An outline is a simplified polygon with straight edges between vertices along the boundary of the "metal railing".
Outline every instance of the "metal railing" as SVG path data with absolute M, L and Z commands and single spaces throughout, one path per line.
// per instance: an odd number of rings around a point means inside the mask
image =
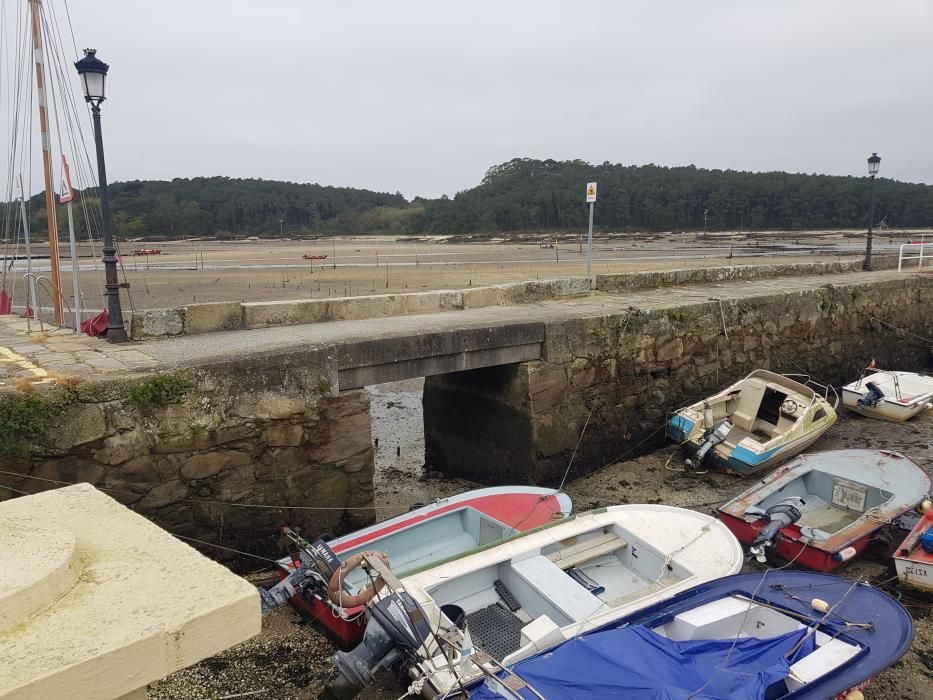
M 50 301 L 54 301 L 54 295 L 57 294 L 62 303 L 67 308 L 69 316 L 73 314 L 70 305 L 67 300 L 49 279 L 44 276 L 39 276 L 33 273 L 27 273 L 23 275 L 24 282 L 27 286 L 31 285 L 34 308 L 32 308 L 32 314 L 39 322 L 40 331 L 44 331 L 44 326 L 46 323 L 57 328 L 64 328 L 68 326 L 44 320 L 42 314 L 42 303 L 39 295 L 36 290 L 44 291 L 48 294 Z M 27 310 L 26 314 L 27 326 L 27 333 L 32 332 L 30 315 Z
M 902 271 L 903 261 L 918 260 L 918 270 L 922 268 L 924 259 L 933 259 L 933 240 L 929 241 L 925 241 L 925 236 L 922 236 L 920 242 L 910 242 L 900 245 L 899 249 L 898 272 Z M 906 255 L 904 254 L 913 252 L 918 253 L 914 255 Z

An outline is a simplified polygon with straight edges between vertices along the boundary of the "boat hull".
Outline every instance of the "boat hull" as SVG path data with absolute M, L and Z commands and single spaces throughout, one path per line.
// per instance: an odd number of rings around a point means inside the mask
M 913 621 L 907 610 L 891 597 L 868 585 L 821 573 L 793 571 L 769 571 L 765 573 L 742 574 L 726 577 L 702 584 L 587 633 L 583 638 L 591 638 L 596 645 L 599 636 L 627 631 L 637 626 L 656 628 L 672 621 L 675 617 L 730 596 L 741 596 L 794 616 L 817 621 L 822 633 L 862 648 L 842 664 L 781 695 L 782 700 L 825 700 L 829 698 L 845 698 L 848 692 L 866 687 L 874 677 L 897 662 L 910 649 L 914 635 Z M 540 678 L 545 685 L 550 681 L 553 664 L 566 664 L 566 658 L 578 653 L 569 642 L 516 664 L 512 670 L 516 677 L 528 679 L 529 688 Z M 608 697 L 597 689 L 587 687 L 588 674 L 569 679 L 563 677 L 561 697 L 570 700 L 587 700 L 594 697 Z M 830 603 L 840 615 L 820 617 L 811 607 L 811 600 L 817 597 Z M 496 694 L 487 690 L 488 684 L 484 681 L 469 684 L 468 689 L 484 700 Z M 868 635 L 848 630 L 846 620 L 873 625 Z M 521 698 L 532 698 L 531 693 L 521 690 L 516 693 Z M 609 665 L 617 652 L 613 651 L 604 661 Z M 594 669 L 593 677 L 598 676 L 601 669 Z
M 393 518 L 329 541 L 328 545 L 341 561 L 360 549 L 388 550 L 390 556 L 402 561 L 398 549 L 405 550 L 406 544 L 397 541 L 405 537 L 407 543 L 418 542 L 418 529 L 426 529 L 431 523 L 469 509 L 502 527 L 503 537 L 481 542 L 466 541 L 463 547 L 435 547 L 432 553 L 396 568 L 396 574 L 414 573 L 500 542 L 510 537 L 554 522 L 570 515 L 572 504 L 568 495 L 549 489 L 534 487 L 494 487 L 471 491 L 438 501 Z M 362 637 L 366 625 L 365 605 L 337 610 L 316 591 L 307 589 L 303 594 L 293 596 L 288 602 L 305 618 L 315 624 L 338 645 L 345 649 L 354 647 Z M 287 556 L 277 562 L 283 579 L 296 565 Z
M 800 496 L 812 506 L 816 492 L 804 494 L 796 490 L 799 483 L 813 474 L 823 476 L 828 488 L 840 488 L 840 498 L 847 489 L 866 494 L 874 489 L 900 489 L 880 505 L 869 507 L 864 500 L 859 510 L 846 508 L 844 500 L 837 502 L 829 495 L 824 495 L 825 506 L 836 506 L 836 516 L 848 514 L 842 525 L 806 537 L 800 526 L 808 525 L 806 508 L 799 524 L 790 524 L 781 529 L 771 551 L 781 558 L 820 572 L 830 572 L 846 562 L 861 555 L 885 530 L 894 531 L 897 527 L 893 523 L 921 503 L 933 487 L 929 475 L 907 458 L 897 453 L 874 450 L 836 450 L 806 454 L 776 470 L 738 496 L 718 508 L 719 517 L 743 545 L 750 545 L 766 524 L 763 514 L 764 504 L 772 504 L 781 498 Z
M 824 573 L 830 573 L 851 559 L 860 556 L 871 543 L 872 537 L 867 535 L 839 549 L 822 549 L 805 544 L 799 540 L 799 529 L 793 528 L 785 528 L 775 547 L 771 550 L 779 557 L 787 561 L 793 561 L 796 565 Z M 751 544 L 764 525 L 760 520 L 750 524 L 741 518 L 722 513 L 719 518 L 733 533 L 742 544 L 747 546 Z M 846 558 L 842 559 L 842 551 L 850 548 Z M 796 529 L 796 535 L 792 531 Z
M 896 572 L 902 586 L 933 596 L 933 553 L 927 552 L 919 545 L 919 538 L 924 532 L 933 527 L 933 515 L 927 513 L 925 517 L 921 518 L 896 551 L 894 558 Z
M 867 417 L 898 422 L 903 422 L 930 408 L 933 397 L 933 378 L 915 373 L 878 370 L 863 376 L 858 380 L 842 387 L 842 401 L 846 408 Z M 876 406 L 862 406 L 857 402 L 869 393 L 867 385 L 871 381 L 882 389 L 884 397 L 877 401 Z

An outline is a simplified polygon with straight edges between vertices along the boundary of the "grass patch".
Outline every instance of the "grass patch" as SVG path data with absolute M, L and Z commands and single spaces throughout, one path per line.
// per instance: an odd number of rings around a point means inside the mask
M 139 409 L 165 406 L 180 401 L 185 397 L 192 387 L 190 382 L 171 375 L 160 375 L 130 388 L 127 393 L 126 402 Z
M 63 399 L 50 399 L 37 394 L 11 395 L 0 401 L 0 457 L 4 457 L 22 460 L 28 459 L 35 450 L 35 442 L 44 438 L 47 433 L 49 419 L 61 413 L 70 401 Z

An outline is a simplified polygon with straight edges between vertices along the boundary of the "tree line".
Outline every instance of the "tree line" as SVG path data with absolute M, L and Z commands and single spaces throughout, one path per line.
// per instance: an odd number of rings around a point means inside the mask
M 120 239 L 204 236 L 303 236 L 360 233 L 416 234 L 460 234 L 480 232 L 582 230 L 587 224 L 584 183 L 598 181 L 599 196 L 595 216 L 596 225 L 604 230 L 749 230 L 833 228 L 859 228 L 868 225 L 869 178 L 766 172 L 762 173 L 682 167 L 642 166 L 517 158 L 489 169 L 479 185 L 447 198 L 406 200 L 400 193 L 381 193 L 367 190 L 264 180 L 217 177 L 112 183 L 110 190 L 115 235 Z M 875 184 L 875 222 L 903 228 L 933 226 L 933 187 L 878 178 Z M 46 231 L 44 199 L 40 193 L 29 200 L 29 217 L 32 230 Z M 79 238 L 84 238 L 89 219 L 99 218 L 98 201 L 92 191 L 82 194 L 90 216 L 75 215 Z M 14 202 L 7 207 L 7 221 L 14 220 L 19 208 Z M 64 208 L 59 206 L 59 222 L 66 221 Z
M 587 225 L 587 206 L 584 201 L 585 182 L 598 181 L 598 200 L 594 214 L 598 227 L 620 230 L 669 230 L 858 228 L 868 225 L 869 203 L 869 178 L 703 169 L 694 167 L 631 166 L 607 163 L 597 166 L 581 161 L 540 160 L 520 158 L 490 168 L 479 186 L 458 193 L 455 197 L 428 201 L 411 222 L 412 230 L 452 234 L 473 232 L 549 229 L 580 229 Z M 933 226 L 933 187 L 878 178 L 875 184 L 875 222 L 905 228 Z

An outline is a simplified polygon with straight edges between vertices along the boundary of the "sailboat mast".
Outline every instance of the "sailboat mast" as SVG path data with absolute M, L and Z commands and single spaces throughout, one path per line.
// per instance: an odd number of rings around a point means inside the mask
M 63 315 L 61 293 L 61 277 L 59 263 L 58 232 L 50 148 L 51 142 L 49 131 L 46 86 L 44 72 L 45 60 L 42 39 L 40 12 L 41 0 L 28 0 L 31 11 L 33 44 L 35 61 L 39 117 L 42 145 L 46 209 L 47 215 L 51 272 L 51 281 L 53 288 L 53 303 L 55 314 L 55 324 L 63 325 Z

